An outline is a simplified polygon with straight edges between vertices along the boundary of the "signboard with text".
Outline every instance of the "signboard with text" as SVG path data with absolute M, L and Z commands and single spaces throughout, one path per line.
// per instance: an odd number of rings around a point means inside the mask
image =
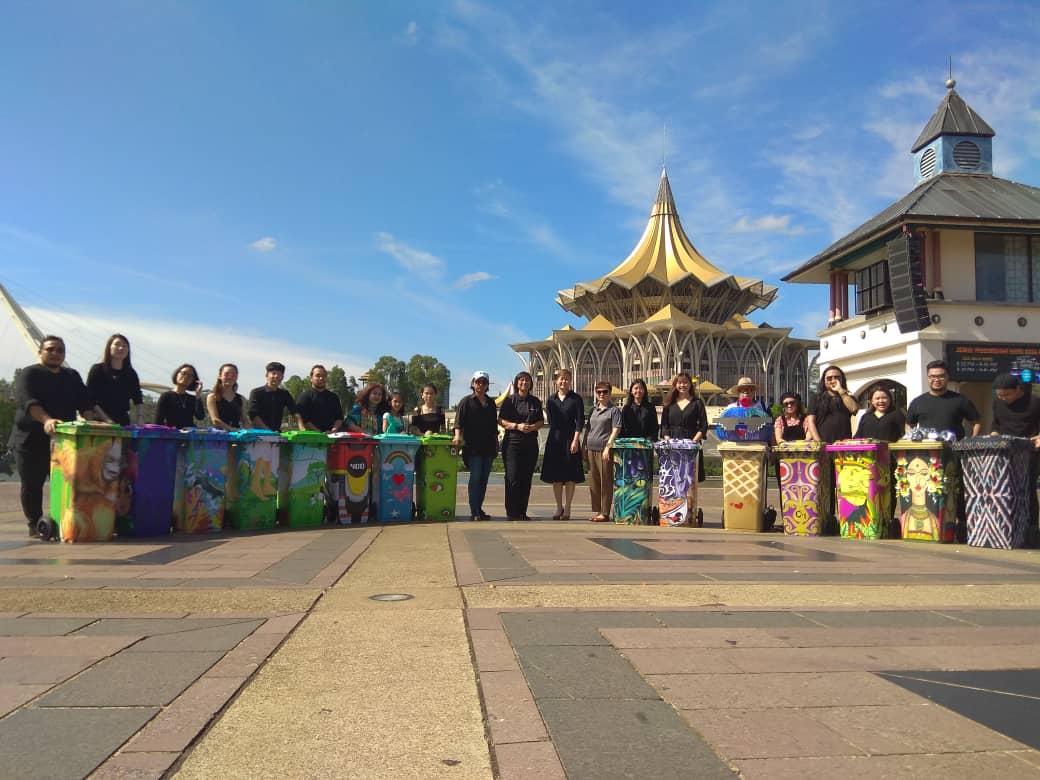
M 956 381 L 992 381 L 998 374 L 1009 373 L 1020 377 L 1024 383 L 1040 383 L 1040 345 L 1032 344 L 1008 344 L 984 342 L 945 343 L 945 360 L 948 366 L 950 379 Z

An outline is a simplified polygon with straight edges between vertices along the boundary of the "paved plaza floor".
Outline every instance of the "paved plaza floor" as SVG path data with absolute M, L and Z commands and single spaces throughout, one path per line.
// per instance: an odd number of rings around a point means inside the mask
M 589 523 L 588 490 L 581 486 L 571 522 L 417 524 L 239 533 L 73 545 L 30 540 L 17 510 L 17 483 L 0 483 L 0 759 L 5 777 L 30 778 L 624 778 L 1038 778 L 1040 770 L 1040 552 L 730 532 L 720 529 L 721 490 L 710 481 L 701 492 L 706 527 L 680 529 Z M 551 491 L 538 485 L 531 515 L 552 516 Z M 502 488 L 492 487 L 485 508 L 501 518 Z M 379 594 L 407 594 L 403 601 L 372 600 Z

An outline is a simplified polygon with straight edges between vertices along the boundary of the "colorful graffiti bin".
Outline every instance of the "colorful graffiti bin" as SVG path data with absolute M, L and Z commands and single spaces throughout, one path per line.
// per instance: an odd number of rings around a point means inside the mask
M 398 434 L 384 434 L 377 437 L 381 464 L 379 482 L 378 520 L 382 522 L 407 522 L 413 518 L 413 492 L 415 477 L 415 456 L 420 443 L 417 437 Z
M 119 426 L 94 423 L 70 422 L 57 425 L 51 452 L 50 512 L 60 538 L 64 542 L 110 541 L 115 533 L 116 516 L 129 513 L 131 495 L 123 475 L 124 440 L 129 434 Z
M 184 468 L 183 511 L 178 512 L 176 520 L 178 524 L 177 530 L 186 533 L 213 533 L 222 531 L 228 468 L 228 435 L 223 431 L 212 429 L 194 429 L 190 431 L 185 453 Z
M 263 430 L 240 430 L 230 433 L 233 444 L 231 462 L 233 466 L 232 477 L 227 484 L 227 501 L 226 514 L 231 527 L 238 530 L 272 529 L 276 524 L 278 484 L 281 437 L 276 433 Z
M 700 444 L 690 439 L 669 439 L 653 443 L 659 457 L 659 496 L 658 505 L 660 526 L 676 527 L 693 525 L 695 520 L 698 526 L 703 525 L 703 513 L 697 506 L 697 484 L 698 460 L 701 449 Z
M 776 444 L 774 450 L 778 458 L 781 504 L 785 535 L 818 536 L 824 532 L 821 518 L 828 503 L 830 473 L 830 461 L 822 457 L 825 453 L 825 445 L 812 441 L 783 441 Z
M 956 529 L 955 511 L 949 486 L 949 475 L 950 462 L 948 446 L 940 441 L 899 441 L 890 445 L 894 462 L 894 493 L 897 501 L 901 538 L 909 540 L 951 543 L 955 541 Z
M 324 494 L 326 478 L 327 449 L 330 440 L 325 434 L 315 431 L 288 431 L 281 434 L 288 443 L 287 465 L 281 469 L 279 485 L 278 508 L 281 519 L 290 527 L 305 527 L 320 526 L 323 522 L 325 514 Z
M 452 444 L 453 436 L 438 434 L 429 434 L 422 437 L 416 483 L 417 509 L 419 519 L 425 520 L 446 521 L 454 520 L 456 516 L 456 490 L 459 448 Z
M 890 472 L 888 443 L 867 439 L 848 439 L 828 446 L 827 451 L 834 454 L 836 490 L 840 535 L 848 538 L 879 539 L 884 537 L 891 513 Z
M 327 494 L 329 521 L 340 525 L 367 524 L 370 515 L 373 451 L 376 445 L 374 440 L 366 434 L 355 432 L 340 432 L 329 435 L 330 443 L 327 464 L 328 471 Z
M 652 445 L 650 441 L 640 438 L 620 438 L 615 440 L 612 450 L 613 473 L 614 479 L 613 510 L 614 522 L 618 524 L 650 525 L 651 521 L 651 509 L 650 498 L 652 479 Z

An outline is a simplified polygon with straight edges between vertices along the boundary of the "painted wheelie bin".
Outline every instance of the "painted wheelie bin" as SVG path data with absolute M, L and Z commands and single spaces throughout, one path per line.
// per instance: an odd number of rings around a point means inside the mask
M 240 429 L 229 433 L 231 445 L 230 456 L 231 471 L 227 486 L 226 516 L 228 524 L 236 530 L 253 530 L 274 528 L 277 520 L 278 479 L 283 438 L 277 433 L 266 429 Z
M 703 512 L 697 505 L 697 490 L 698 460 L 701 454 L 701 444 L 691 439 L 674 438 L 656 441 L 653 446 L 658 456 L 658 525 L 677 527 L 682 526 L 703 525 Z
M 213 533 L 222 531 L 229 461 L 229 437 L 226 431 L 213 428 L 196 428 L 185 431 L 187 436 L 184 454 L 183 491 L 183 507 L 179 508 L 176 520 L 176 530 L 186 533 Z
M 768 446 L 760 442 L 739 443 L 730 441 L 720 443 L 718 449 L 722 457 L 723 483 L 723 526 L 726 530 L 757 531 L 767 531 L 765 515 L 766 506 Z
M 824 531 L 826 508 L 829 504 L 830 478 L 830 461 L 826 453 L 826 445 L 814 441 L 801 440 L 797 441 L 782 441 L 773 446 L 772 450 L 777 456 L 780 480 L 781 511 L 785 535 L 808 536 L 821 536 Z
M 637 525 L 648 525 L 652 523 L 651 495 L 653 460 L 653 444 L 646 438 L 618 438 L 613 442 L 611 453 L 613 468 L 614 489 L 612 503 L 614 524 Z
M 415 457 L 420 444 L 420 438 L 405 434 L 381 434 L 374 437 L 378 443 L 379 473 L 378 486 L 377 519 L 381 522 L 407 522 L 414 518 L 415 512 L 415 505 L 413 497 L 415 480 Z
M 1029 492 L 1037 488 L 1031 482 L 1031 455 L 1034 446 L 1029 438 L 999 435 L 971 437 L 954 442 L 952 446 L 959 457 L 966 499 L 967 543 L 971 546 L 1004 549 L 1020 548 L 1026 546 L 1031 520 Z
M 460 448 L 452 444 L 453 436 L 445 434 L 427 434 L 421 437 L 418 453 L 418 467 L 416 473 L 416 491 L 417 519 L 424 520 L 452 521 L 456 519 L 456 490 Z
M 909 540 L 952 543 L 956 541 L 956 503 L 953 488 L 956 466 L 953 451 L 948 443 L 940 440 L 927 440 L 915 441 L 903 439 L 889 444 L 890 458 L 893 464 L 893 490 L 899 527 L 899 537 Z
M 846 439 L 827 446 L 827 452 L 834 458 L 835 482 L 835 498 L 840 536 L 848 538 L 880 539 L 886 536 L 891 515 L 890 466 L 888 442 L 869 439 Z
M 177 429 L 158 425 L 140 425 L 127 428 L 131 435 L 125 453 L 124 473 L 130 495 L 129 511 L 117 515 L 117 531 L 119 535 L 140 537 L 169 535 L 173 529 L 175 516 L 176 474 L 178 456 L 187 435 Z
M 356 432 L 329 433 L 330 444 L 328 449 L 326 502 L 328 522 L 341 525 L 366 524 L 370 516 L 373 461 L 376 441 L 367 434 Z
M 290 527 L 306 527 L 321 526 L 325 515 L 325 502 L 324 497 L 327 469 L 327 450 L 330 440 L 325 433 L 307 430 L 296 430 L 280 433 L 286 443 L 283 455 L 284 466 L 280 470 L 278 505 L 279 521 Z
M 37 524 L 37 533 L 44 539 L 58 538 L 66 542 L 91 542 L 111 540 L 115 533 L 117 516 L 129 512 L 130 497 L 123 474 L 124 453 L 129 431 L 115 424 L 76 421 L 58 423 L 52 440 L 50 479 L 50 517 L 42 517 Z

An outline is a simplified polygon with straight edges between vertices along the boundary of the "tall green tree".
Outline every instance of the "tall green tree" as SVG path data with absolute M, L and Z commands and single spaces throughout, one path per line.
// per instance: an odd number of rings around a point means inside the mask
M 447 407 L 450 403 L 449 394 L 450 378 L 450 372 L 446 366 L 433 356 L 416 354 L 412 356 L 407 365 L 406 373 L 410 387 L 414 390 L 414 394 L 409 403 L 418 404 L 422 386 L 427 383 L 431 383 L 438 388 L 438 404 Z
M 299 396 L 302 391 L 310 387 L 309 379 L 300 377 L 299 375 L 294 375 L 283 381 L 283 386 L 295 400 Z
M 335 364 L 328 372 L 327 387 L 338 396 L 345 414 L 349 412 L 356 400 L 358 384 L 354 376 L 347 377 L 343 368 Z
M 385 386 L 388 392 L 399 391 L 405 396 L 406 404 L 413 402 L 416 396 L 414 389 L 409 382 L 407 366 L 404 362 L 390 355 L 384 355 L 379 358 L 369 373 L 369 381 L 373 383 L 379 383 Z

